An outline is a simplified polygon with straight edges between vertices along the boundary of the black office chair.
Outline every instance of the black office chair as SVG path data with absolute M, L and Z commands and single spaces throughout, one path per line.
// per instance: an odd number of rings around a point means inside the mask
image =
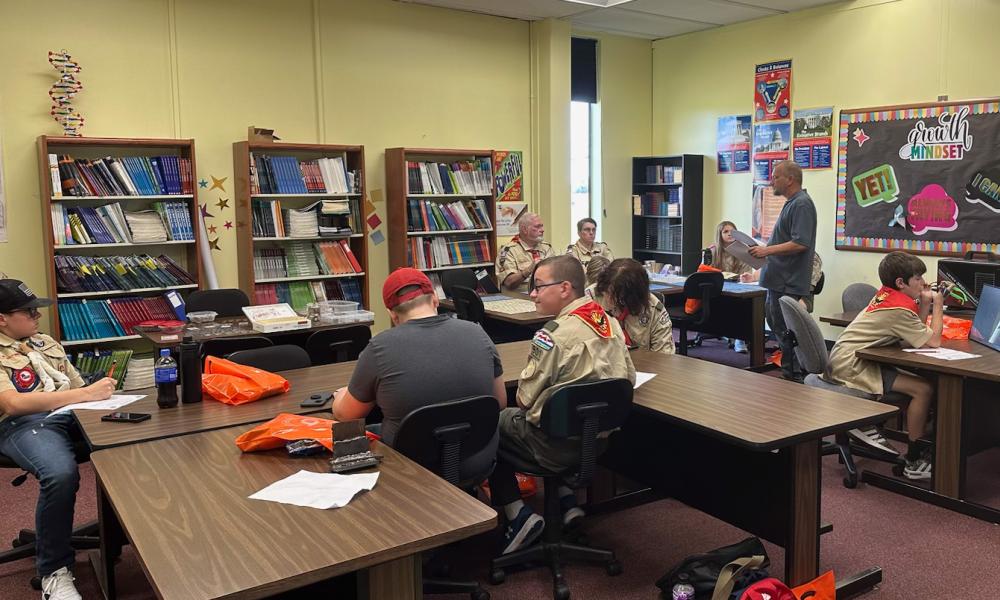
M 369 326 L 360 325 L 339 329 L 332 329 L 316 331 L 308 337 L 304 346 L 314 366 L 357 360 L 361 352 L 367 345 L 371 338 L 371 330 Z
M 482 325 L 485 320 L 485 308 L 481 298 L 474 289 L 459 285 L 455 285 L 450 288 L 458 319 L 474 322 Z
M 875 287 L 866 283 L 858 283 L 849 284 L 842 293 L 842 308 L 844 312 L 851 312 L 860 311 L 867 307 L 878 291 Z
M 784 295 L 779 300 L 785 323 L 792 335 L 792 342 L 799 362 L 809 374 L 804 380 L 805 384 L 810 386 L 870 400 L 874 400 L 875 396 L 862 391 L 825 381 L 819 375 L 825 372 L 829 362 L 829 357 L 824 339 L 818 325 L 796 299 Z M 904 462 L 901 456 L 889 454 L 853 443 L 845 431 L 835 435 L 833 443 L 824 442 L 821 451 L 821 455 L 837 454 L 847 473 L 843 480 L 843 485 L 848 488 L 856 487 L 858 479 L 857 470 L 853 460 L 853 454 L 887 462 L 894 464 L 894 472 L 900 474 Z M 909 402 L 910 396 L 896 392 L 891 392 L 881 397 L 881 402 L 904 407 Z
M 609 575 L 619 575 L 623 570 L 613 551 L 584 546 L 563 541 L 562 520 L 558 487 L 563 484 L 579 489 L 590 484 L 599 451 L 598 433 L 614 431 L 623 425 L 630 412 L 633 394 L 633 385 L 627 379 L 610 379 L 569 385 L 558 390 L 546 403 L 541 415 L 539 426 L 550 439 L 580 438 L 580 456 L 578 468 L 559 472 L 546 470 L 531 462 L 525 462 L 519 456 L 500 451 L 502 459 L 513 465 L 515 470 L 531 476 L 544 478 L 544 507 L 545 528 L 541 541 L 535 545 L 492 559 L 491 582 L 498 585 L 505 580 L 505 568 L 526 563 L 537 563 L 548 565 L 553 575 L 553 597 L 559 600 L 569 598 L 570 592 L 562 572 L 562 566 L 567 560 L 603 563 Z
M 470 457 L 483 452 L 496 442 L 499 408 L 497 400 L 490 396 L 476 396 L 422 407 L 411 412 L 402 420 L 393 444 L 394 449 L 456 486 L 469 491 L 486 479 L 492 471 L 493 463 L 488 462 L 474 472 L 462 472 L 463 462 Z M 474 581 L 456 581 L 427 577 L 423 578 L 423 592 L 427 594 L 450 593 L 470 593 L 472 600 L 489 600 L 490 594 Z
M 299 346 L 289 345 L 277 345 L 269 347 L 249 350 L 240 350 L 229 355 L 228 359 L 236 363 L 253 367 L 271 372 L 275 372 L 308 367 L 312 365 L 308 352 Z
M 243 336 L 239 337 L 229 337 L 209 339 L 201 343 L 200 354 L 202 358 L 210 355 L 222 358 L 227 358 L 231 354 L 238 351 L 264 348 L 273 346 L 273 342 L 269 338 L 261 336 Z
M 479 286 L 478 281 L 472 269 L 454 269 L 443 271 L 441 275 L 442 288 L 443 288 L 447 297 L 454 298 L 452 287 L 459 286 L 469 288 L 475 291 Z
M 724 280 L 721 272 L 697 272 L 688 276 L 684 285 L 684 300 L 693 299 L 700 300 L 701 304 L 698 311 L 693 314 L 686 314 L 683 305 L 679 306 L 668 307 L 668 311 L 673 327 L 679 330 L 679 339 L 678 354 L 687 355 L 688 345 L 687 333 L 689 329 L 700 326 L 707 322 L 711 315 L 711 300 L 720 296 L 722 292 Z
M 228 289 L 199 290 L 190 294 L 185 302 L 185 312 L 208 311 L 215 311 L 220 317 L 243 316 L 242 308 L 251 304 L 245 293 L 239 289 L 226 288 Z

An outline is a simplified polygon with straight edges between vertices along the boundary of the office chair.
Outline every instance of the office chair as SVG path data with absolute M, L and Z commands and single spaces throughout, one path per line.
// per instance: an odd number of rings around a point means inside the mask
M 870 302 L 877 292 L 876 288 L 866 283 L 859 283 L 849 284 L 842 293 L 842 308 L 844 312 L 862 311 Z
M 478 281 L 472 269 L 462 268 L 464 269 L 453 269 L 443 271 L 441 275 L 441 283 L 447 297 L 453 298 L 454 296 L 452 288 L 456 286 L 460 286 L 474 290 L 478 289 L 479 285 Z
M 210 339 L 206 340 L 201 343 L 200 354 L 202 358 L 210 355 L 222 358 L 227 358 L 231 354 L 238 351 L 264 348 L 273 346 L 273 342 L 269 338 L 261 336 L 239 336 L 237 337 L 227 337 Z
M 578 466 L 566 471 L 549 471 L 531 462 L 526 462 L 516 455 L 499 450 L 501 457 L 513 466 L 516 471 L 532 476 L 544 478 L 544 511 L 545 527 L 541 541 L 531 546 L 493 559 L 491 567 L 491 583 L 500 584 L 505 578 L 505 568 L 530 562 L 548 565 L 553 575 L 553 597 L 562 600 L 569 598 L 570 592 L 562 572 L 562 566 L 567 560 L 603 563 L 609 576 L 621 574 L 622 568 L 613 551 L 564 542 L 561 510 L 558 489 L 563 483 L 574 489 L 589 486 L 599 452 L 598 433 L 613 431 L 622 426 L 631 411 L 633 387 L 627 379 L 609 379 L 568 385 L 558 390 L 546 403 L 538 426 L 552 439 L 580 438 L 580 456 Z
M 819 375 L 826 371 L 829 361 L 829 357 L 824 339 L 818 325 L 797 300 L 784 295 L 779 300 L 785 322 L 793 336 L 793 343 L 798 361 L 808 373 L 803 383 L 810 386 L 875 401 L 876 396 L 862 391 L 825 381 Z M 833 443 L 824 442 L 821 451 L 822 455 L 838 454 L 840 462 L 844 464 L 847 474 L 843 480 L 843 485 L 848 488 L 855 488 L 858 480 L 856 467 L 853 460 L 853 454 L 893 463 L 893 471 L 901 474 L 903 459 L 899 456 L 894 456 L 852 443 L 846 432 L 837 433 Z M 894 391 L 884 395 L 880 401 L 898 406 L 907 404 L 909 396 Z
M 228 289 L 199 290 L 190 294 L 185 302 L 185 311 L 189 313 L 199 311 L 215 311 L 221 317 L 243 316 L 242 308 L 252 303 L 241 289 L 226 288 Z
M 700 326 L 707 322 L 711 315 L 711 299 L 721 296 L 723 285 L 723 277 L 721 272 L 697 272 L 688 276 L 684 285 L 684 296 L 686 300 L 690 299 L 701 300 L 699 311 L 691 315 L 686 313 L 683 306 L 668 307 L 668 311 L 673 327 L 679 330 L 679 341 L 678 354 L 687 355 L 688 345 L 687 333 L 688 329 Z
M 485 318 L 485 308 L 481 298 L 473 288 L 457 285 L 453 285 L 450 290 L 458 318 L 464 320 L 473 322 L 483 325 Z
M 227 357 L 233 362 L 272 372 L 275 372 L 308 367 L 312 365 L 308 352 L 299 346 L 289 345 L 277 345 L 269 347 L 234 352 Z
M 362 325 L 343 328 L 322 330 L 313 333 L 306 339 L 305 348 L 314 366 L 357 360 L 361 352 L 367 345 L 371 338 L 371 330 L 369 326 Z
M 411 412 L 402 420 L 393 444 L 394 449 L 456 486 L 469 491 L 484 481 L 492 471 L 495 461 L 484 460 L 482 465 L 469 465 L 466 459 L 497 448 L 499 407 L 497 400 L 490 396 L 478 396 L 421 407 Z M 423 578 L 423 592 L 427 594 L 450 593 L 469 593 L 473 600 L 489 600 L 490 594 L 475 581 L 456 581 L 427 577 Z

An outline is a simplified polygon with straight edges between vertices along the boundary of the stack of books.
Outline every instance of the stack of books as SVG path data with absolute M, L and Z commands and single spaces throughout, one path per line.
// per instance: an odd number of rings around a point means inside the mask
M 412 195 L 421 194 L 436 194 L 491 195 L 493 182 L 490 158 L 480 158 L 473 161 L 462 161 L 450 163 L 424 162 L 407 161 L 408 193 Z
M 151 243 L 167 241 L 168 238 L 166 229 L 159 213 L 154 210 L 145 210 L 147 211 L 126 212 L 125 217 L 131 232 L 134 243 Z
M 307 304 L 313 302 L 331 300 L 346 300 L 363 303 L 360 282 L 360 278 L 344 278 L 330 280 L 306 282 L 272 283 L 257 284 L 254 291 L 254 304 L 259 305 L 266 304 L 287 303 L 293 306 L 296 310 L 305 312 Z
M 171 201 L 169 202 L 155 202 L 152 206 L 159 214 L 164 224 L 166 224 L 166 229 L 170 240 L 181 241 L 189 241 L 194 240 L 194 233 L 190 216 L 187 204 L 183 202 Z
M 151 156 L 107 157 L 96 159 L 76 159 L 67 155 L 48 154 L 48 158 L 54 198 L 89 196 L 128 196 L 193 194 L 190 159 L 176 156 Z
M 458 240 L 438 236 L 427 238 L 419 236 L 409 238 L 407 249 L 408 263 L 418 269 L 425 269 L 446 266 L 490 262 L 492 259 L 488 241 L 484 239 Z
M 482 199 L 473 199 L 448 203 L 440 203 L 427 200 L 410 198 L 408 202 L 408 231 L 440 231 L 474 229 L 492 229 L 491 221 L 489 217 L 486 202 Z
M 654 184 L 673 183 L 682 183 L 683 168 L 679 167 L 660 165 L 650 165 L 646 167 L 646 183 Z
M 133 356 L 129 362 L 128 367 L 123 381 L 121 385 L 122 389 L 127 391 L 151 388 L 154 384 L 154 361 L 153 357 L 141 357 Z
M 108 256 L 79 256 L 57 255 L 54 257 L 57 280 L 57 292 L 61 294 L 173 287 L 194 284 L 194 278 L 169 257 L 162 255 L 154 258 L 148 255 Z
M 70 356 L 71 361 L 85 380 L 95 380 L 105 376 L 109 376 L 116 380 L 116 389 L 121 389 L 134 351 L 128 349 L 106 350 L 95 349 L 81 352 Z
M 639 214 L 646 216 L 656 216 L 681 217 L 681 201 L 680 190 L 676 188 L 665 191 L 647 192 L 641 195 L 641 211 Z
M 282 218 L 282 214 L 280 201 L 274 200 L 252 200 L 252 211 L 253 215 L 252 224 L 253 228 L 252 231 L 254 237 L 286 237 L 284 222 Z M 315 230 L 310 235 L 316 235 Z
M 132 235 L 120 205 L 117 202 L 97 207 L 84 206 L 68 207 L 60 203 L 52 203 L 51 208 L 53 233 L 55 245 L 65 245 L 103 243 L 132 243 Z
M 352 200 L 323 200 L 298 209 L 282 209 L 280 200 L 253 200 L 253 237 L 314 237 L 318 236 L 340 237 L 350 235 L 356 231 L 361 231 L 360 212 L 352 209 Z
M 251 194 L 310 194 L 315 193 L 338 194 L 351 194 L 358 193 L 358 183 L 357 171 L 348 171 L 344 157 L 323 158 L 303 161 L 291 156 L 274 156 L 250 153 Z
M 254 248 L 254 270 L 256 279 L 269 279 L 287 277 L 302 277 L 320 275 L 341 275 L 362 273 L 362 268 L 347 240 L 342 239 L 315 243 L 295 242 L 285 248 Z
M 127 296 L 123 297 L 98 300 L 88 300 L 60 299 L 57 306 L 62 332 L 62 339 L 70 341 L 87 340 L 134 335 L 134 326 L 150 320 L 176 320 L 176 315 L 165 297 L 147 297 Z

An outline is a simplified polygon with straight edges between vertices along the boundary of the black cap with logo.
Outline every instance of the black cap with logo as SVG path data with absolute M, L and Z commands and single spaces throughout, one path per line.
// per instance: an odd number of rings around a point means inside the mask
M 45 307 L 52 305 L 53 301 L 50 299 L 37 297 L 22 281 L 14 279 L 0 279 L 0 313 L 8 313 L 16 310 Z

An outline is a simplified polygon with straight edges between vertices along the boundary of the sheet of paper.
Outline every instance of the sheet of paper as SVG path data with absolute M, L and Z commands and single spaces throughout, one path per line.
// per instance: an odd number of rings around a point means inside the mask
M 755 257 L 749 253 L 749 246 L 741 241 L 737 240 L 726 246 L 725 251 L 732 255 L 741 261 L 749 265 L 755 269 L 761 268 L 767 259 Z
M 760 245 L 762 243 L 760 241 L 745 233 L 738 230 L 733 230 L 732 233 L 734 240 L 739 241 L 743 243 L 748 246 Z
M 101 401 L 77 403 L 66 405 L 51 412 L 49 416 L 55 415 L 75 409 L 104 410 L 114 411 L 122 407 L 145 397 L 145 395 L 112 395 L 109 399 Z
M 634 389 L 637 389 L 641 386 L 655 377 L 656 377 L 656 373 L 636 372 L 636 373 L 636 381 L 634 385 Z
M 980 355 L 968 353 L 961 351 L 941 347 L 937 348 L 908 348 L 903 350 L 906 352 L 911 352 L 934 358 L 946 360 L 959 360 L 979 357 Z
M 319 473 L 303 470 L 276 482 L 248 497 L 254 499 L 322 509 L 345 507 L 359 492 L 371 490 L 376 484 L 379 473 L 366 473 L 347 475 L 331 473 Z

